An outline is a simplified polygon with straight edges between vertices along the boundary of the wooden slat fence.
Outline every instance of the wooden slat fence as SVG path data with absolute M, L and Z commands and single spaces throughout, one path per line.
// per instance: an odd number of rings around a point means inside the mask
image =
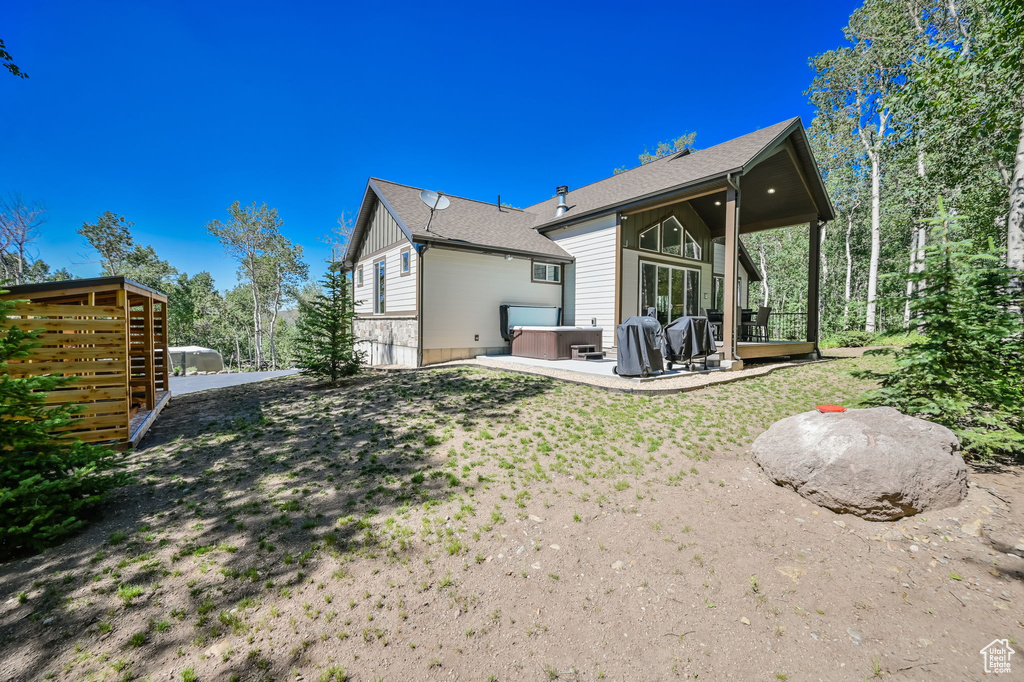
M 10 361 L 7 372 L 15 377 L 36 376 L 47 374 L 74 375 L 80 378 L 66 388 L 50 392 L 45 400 L 48 405 L 71 402 L 85 405 L 86 409 L 75 423 L 63 429 L 85 442 L 128 439 L 129 413 L 128 376 L 126 372 L 128 343 L 125 310 L 116 306 L 56 305 L 21 301 L 12 314 L 10 324 L 25 330 L 43 330 L 38 339 L 43 345 L 33 350 L 28 358 Z

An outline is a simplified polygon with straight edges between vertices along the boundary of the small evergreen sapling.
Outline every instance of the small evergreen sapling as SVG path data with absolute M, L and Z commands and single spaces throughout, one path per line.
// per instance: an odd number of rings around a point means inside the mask
M 295 347 L 296 363 L 306 374 L 326 379 L 333 383 L 358 372 L 362 354 L 355 349 L 353 328 L 354 310 L 349 279 L 341 272 L 339 263 L 332 263 L 322 281 L 322 290 L 310 299 L 300 303 L 296 331 Z
M 985 460 L 997 455 L 1020 455 L 1024 449 L 1024 330 L 1020 310 L 1019 290 L 1010 286 L 1012 272 L 1003 267 L 1003 256 L 991 242 L 979 250 L 972 241 L 953 241 L 957 217 L 946 212 L 940 201 L 938 217 L 928 220 L 930 228 L 923 271 L 911 275 L 915 283 L 923 283 L 923 293 L 911 306 L 924 325 L 924 336 L 896 352 L 896 370 L 879 376 L 882 386 L 867 397 L 868 404 L 892 406 L 905 413 L 943 424 L 956 433 L 967 456 Z
M 86 444 L 72 437 L 59 436 L 56 429 L 73 423 L 81 408 L 69 403 L 52 406 L 45 405 L 45 393 L 69 385 L 75 379 L 56 376 L 13 377 L 9 373 L 8 361 L 28 357 L 32 348 L 39 346 L 38 331 L 24 330 L 24 321 L 10 319 L 16 302 L 0 299 L 0 557 L 42 549 L 79 530 L 86 522 L 85 516 L 104 500 L 106 492 L 127 481 L 127 475 L 119 471 L 120 457 L 108 448 Z

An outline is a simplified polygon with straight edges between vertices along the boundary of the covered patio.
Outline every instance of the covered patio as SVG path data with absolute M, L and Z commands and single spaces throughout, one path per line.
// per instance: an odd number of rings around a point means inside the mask
M 717 347 L 724 364 L 731 363 L 731 369 L 740 369 L 744 360 L 785 356 L 793 357 L 818 355 L 818 324 L 821 226 L 836 215 L 799 120 L 795 120 L 770 143 L 760 149 L 743 150 L 750 156 L 736 161 L 730 170 L 718 171 L 699 180 L 620 209 L 620 226 L 632 217 L 683 202 L 697 214 L 710 231 L 711 242 L 724 245 L 724 264 L 722 280 L 721 331 Z M 769 318 L 767 339 L 748 340 L 744 333 L 739 259 L 741 252 L 740 236 L 769 230 L 806 225 L 808 245 L 806 302 L 802 312 L 777 314 L 774 322 Z M 787 318 L 785 331 L 780 327 L 778 318 Z M 719 168 L 730 168 L 725 160 Z

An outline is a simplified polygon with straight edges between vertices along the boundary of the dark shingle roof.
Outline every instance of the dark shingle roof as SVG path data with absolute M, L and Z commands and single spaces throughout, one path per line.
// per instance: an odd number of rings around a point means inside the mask
M 570 191 L 567 198 L 569 209 L 563 216 L 556 218 L 557 196 L 524 209 L 503 208 L 499 211 L 497 205 L 448 195 L 451 204 L 447 209 L 436 211 L 428 233 L 425 229 L 431 211 L 419 198 L 419 188 L 374 178 L 370 179 L 368 190 L 380 196 L 408 236 L 417 241 L 428 241 L 455 246 L 476 246 L 501 251 L 553 257 L 566 260 L 573 259 L 565 251 L 538 231 L 613 210 L 617 207 L 709 181 L 721 181 L 728 172 L 749 170 L 761 159 L 760 155 L 784 135 L 790 135 L 801 163 L 814 165 L 799 118 L 793 118 L 706 149 L 684 155 L 675 154 Z M 818 181 L 811 189 L 826 220 L 831 218 L 831 203 L 816 171 Z M 360 241 L 368 216 L 368 204 L 364 201 L 352 240 L 356 245 Z
M 555 219 L 557 196 L 524 209 L 539 216 L 535 228 L 542 228 L 647 196 L 661 193 L 677 187 L 695 184 L 705 179 L 710 179 L 741 168 L 753 159 L 798 119 L 790 119 L 706 149 L 684 155 L 671 155 L 577 189 L 571 189 L 567 199 L 569 209 L 562 218 Z
M 516 251 L 531 254 L 551 256 L 571 261 L 571 256 L 551 240 L 532 229 L 536 221 L 536 216 L 518 209 L 503 208 L 499 211 L 497 205 L 446 194 L 451 203 L 447 209 L 435 211 L 428 233 L 425 229 L 430 218 L 430 210 L 419 198 L 420 189 L 379 179 L 373 178 L 371 182 L 412 234 L 415 240 L 462 246 L 474 245 L 492 248 L 503 251 Z

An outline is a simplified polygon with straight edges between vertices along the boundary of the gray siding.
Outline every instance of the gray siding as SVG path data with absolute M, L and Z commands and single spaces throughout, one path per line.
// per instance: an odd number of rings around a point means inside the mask
M 357 256 L 357 260 L 361 259 L 363 255 L 376 252 L 401 241 L 407 241 L 405 236 L 392 216 L 383 206 L 378 199 L 374 204 L 373 210 L 369 220 L 367 233 Z

